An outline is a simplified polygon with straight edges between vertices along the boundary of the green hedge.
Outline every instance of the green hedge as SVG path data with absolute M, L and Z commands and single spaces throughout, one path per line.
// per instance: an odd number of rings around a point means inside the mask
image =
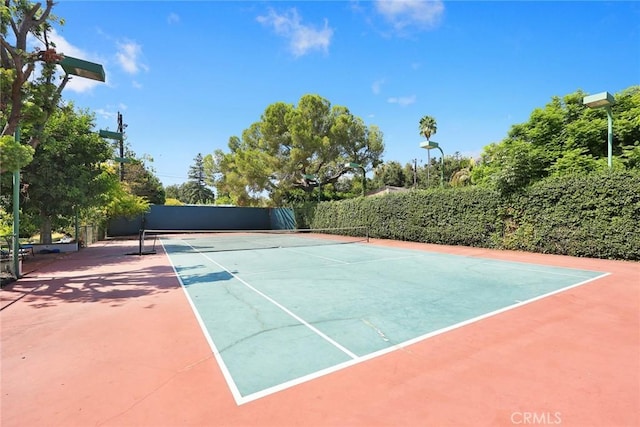
M 473 187 L 439 190 L 416 190 L 377 197 L 359 198 L 336 202 L 322 202 L 316 208 L 314 214 L 307 217 L 312 228 L 368 226 L 371 237 L 432 243 L 521 250 L 578 256 L 634 260 L 640 260 L 640 234 L 637 227 L 640 222 L 640 173 L 626 171 L 579 177 L 567 177 L 544 180 L 515 195 L 505 196 L 487 188 Z
M 636 260 L 640 260 L 640 173 L 619 172 L 579 177 L 569 177 L 549 179 L 530 186 L 527 191 L 504 202 L 500 214 L 503 227 L 501 246 L 507 249 L 520 249 L 538 252 L 602 258 Z

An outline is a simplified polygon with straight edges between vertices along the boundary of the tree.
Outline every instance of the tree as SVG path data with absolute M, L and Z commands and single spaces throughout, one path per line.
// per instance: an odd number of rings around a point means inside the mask
M 26 146 L 11 144 L 7 138 L 0 139 L 0 149 L 6 150 L 13 161 L 0 164 L 0 172 L 8 171 L 12 168 L 20 168 L 26 164 L 40 142 L 41 133 L 48 118 L 56 108 L 62 91 L 69 80 L 69 76 L 63 77 L 56 87 L 56 65 L 62 57 L 55 50 L 55 45 L 48 40 L 47 33 L 51 28 L 51 23 L 59 20 L 50 14 L 54 4 L 53 0 L 47 0 L 43 11 L 42 4 L 25 1 L 14 1 L 6 0 L 0 8 L 1 21 L 0 30 L 0 62 L 2 66 L 0 74 L 0 86 L 11 90 L 0 90 L 2 137 L 14 135 L 19 125 L 33 128 L 27 133 L 31 136 Z M 27 39 L 31 35 L 42 43 L 44 50 L 38 47 L 32 52 L 28 51 Z M 42 67 L 36 67 L 37 62 L 41 63 Z M 13 32 L 9 38 L 9 31 Z M 15 44 L 10 43 L 11 38 Z
M 124 180 L 132 194 L 146 199 L 149 203 L 161 205 L 165 203 L 165 191 L 160 181 L 147 166 L 143 159 L 137 159 L 134 161 L 126 164 L 124 171 Z M 128 158 L 135 158 L 135 153 L 130 152 L 125 156 Z
M 194 159 L 194 163 L 190 168 L 188 174 L 189 181 L 183 185 L 182 192 L 183 201 L 192 204 L 213 204 L 215 200 L 215 195 L 212 190 L 208 188 L 206 184 L 204 162 L 203 156 L 199 153 Z
M 425 137 L 429 142 L 432 135 L 434 135 L 437 131 L 437 124 L 435 118 L 430 116 L 426 115 L 420 119 L 419 125 L 419 129 L 420 135 Z
M 149 203 L 146 199 L 132 194 L 127 187 L 120 179 L 119 173 L 115 168 L 107 169 L 107 170 L 98 177 L 104 190 L 98 198 L 96 205 L 84 210 L 84 217 L 88 218 L 88 222 L 92 224 L 105 224 L 109 218 L 125 217 L 132 218 L 149 211 Z
M 2 135 L 0 138 L 0 168 L 4 171 L 12 171 L 21 169 L 25 165 L 29 164 L 33 159 L 34 149 L 30 146 L 23 145 L 12 136 L 10 135 Z
M 474 168 L 472 174 L 473 181 L 481 185 L 492 186 L 506 194 L 525 187 L 545 176 L 545 153 L 539 148 L 523 140 L 516 139 L 503 143 L 492 144 L 484 148 L 481 158 L 480 167 Z
M 471 183 L 471 173 L 470 168 L 462 168 L 455 172 L 452 176 L 449 184 L 453 187 L 460 187 L 472 184 Z
M 213 179 L 219 195 L 228 195 L 236 205 L 254 205 L 260 203 L 261 195 L 268 194 L 272 203 L 278 204 L 289 198 L 289 193 L 301 190 L 311 199 L 313 190 L 337 182 L 343 175 L 351 172 L 345 164 L 351 162 L 370 168 L 377 166 L 384 149 L 382 133 L 375 125 L 367 127 L 360 118 L 353 115 L 345 106 L 331 106 L 329 101 L 317 95 L 303 95 L 296 106 L 280 102 L 269 105 L 261 116 L 261 120 L 254 123 L 242 133 L 242 138 L 230 137 L 228 154 L 218 149 L 211 157 Z
M 516 191 L 550 175 L 585 174 L 602 169 L 602 163 L 606 162 L 607 150 L 607 113 L 602 109 L 589 109 L 581 103 L 585 93 L 579 90 L 563 97 L 554 96 L 544 108 L 536 108 L 531 114 L 528 122 L 513 125 L 504 141 L 486 146 L 483 151 L 480 164 L 472 170 L 472 181 L 478 184 L 494 186 L 501 191 L 510 192 Z M 613 146 L 614 166 L 618 163 L 623 167 L 630 168 L 637 167 L 640 153 L 640 86 L 633 86 L 615 95 L 616 101 L 612 108 L 614 119 L 614 142 Z
M 103 164 L 112 156 L 110 145 L 93 131 L 93 116 L 85 112 L 75 110 L 73 104 L 68 104 L 55 112 L 49 119 L 41 136 L 42 142 L 36 148 L 33 161 L 23 169 L 23 195 L 24 199 L 21 203 L 24 213 L 38 216 L 43 243 L 51 243 L 51 228 L 60 226 L 65 218 L 73 217 L 79 209 L 88 208 L 100 203 L 100 197 L 108 187 L 100 177 L 105 171 Z
M 426 115 L 421 118 L 419 124 L 419 129 L 420 135 L 424 136 L 430 142 L 430 137 L 437 132 L 437 124 L 435 119 L 431 116 Z M 427 177 L 427 187 L 430 182 L 430 169 L 431 164 L 430 151 L 428 148 L 427 153 L 427 163 L 426 167 Z
M 166 198 L 169 199 L 174 199 L 181 200 L 182 197 L 180 185 L 179 185 L 173 184 L 175 185 L 170 185 L 164 188 Z
M 607 167 L 607 163 L 602 159 L 596 159 L 593 155 L 589 154 L 587 148 L 576 148 L 571 150 L 565 151 L 549 169 L 550 176 L 564 176 L 573 175 L 571 176 L 585 175 L 597 171 L 604 171 Z
M 395 161 L 389 161 L 378 166 L 375 170 L 373 184 L 374 188 L 380 188 L 386 186 L 401 187 L 406 186 L 407 181 L 412 181 L 413 177 L 412 173 L 409 180 L 407 179 L 406 174 L 399 162 Z

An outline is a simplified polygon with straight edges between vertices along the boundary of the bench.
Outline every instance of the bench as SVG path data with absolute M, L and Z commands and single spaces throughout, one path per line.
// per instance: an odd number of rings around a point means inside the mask
M 0 259 L 11 259 L 11 256 L 13 248 L 13 235 L 7 235 L 5 236 L 1 236 L 6 243 L 6 249 L 4 244 L 0 244 Z M 18 254 L 21 260 L 28 255 L 35 256 L 34 250 L 34 246 L 31 244 L 20 244 Z

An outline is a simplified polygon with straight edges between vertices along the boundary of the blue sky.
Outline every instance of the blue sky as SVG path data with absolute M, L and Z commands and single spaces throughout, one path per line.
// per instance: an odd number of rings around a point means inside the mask
M 183 183 L 197 153 L 208 154 L 219 148 L 227 151 L 228 137 L 237 136 L 257 120 L 269 104 L 280 101 L 295 104 L 305 94 L 319 94 L 335 105 L 344 105 L 368 124 L 376 124 L 385 135 L 385 161 L 395 160 L 405 164 L 415 158 L 424 161 L 427 153 L 419 148 L 418 122 L 425 114 L 436 118 L 439 130 L 431 139 L 439 142 L 445 153 L 478 156 L 485 145 L 502 140 L 512 125 L 526 121 L 533 109 L 544 106 L 555 95 L 564 95 L 581 89 L 588 93 L 615 92 L 640 83 L 640 2 L 474 1 L 431 2 L 408 0 L 362 1 L 80 1 L 60 0 L 53 12 L 66 21 L 53 36 L 61 53 L 104 64 L 107 84 L 74 77 L 63 93 L 64 98 L 96 113 L 98 128 L 116 130 L 116 112 L 123 113 L 127 141 L 138 156 L 150 155 L 156 175 L 166 185 Z

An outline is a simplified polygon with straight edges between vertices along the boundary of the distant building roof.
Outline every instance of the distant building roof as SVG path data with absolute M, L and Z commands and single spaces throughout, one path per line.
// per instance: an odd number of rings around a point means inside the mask
M 367 193 L 367 196 L 379 196 L 397 192 L 402 192 L 407 191 L 410 189 L 404 187 L 386 186 L 385 186 L 375 190 Z

